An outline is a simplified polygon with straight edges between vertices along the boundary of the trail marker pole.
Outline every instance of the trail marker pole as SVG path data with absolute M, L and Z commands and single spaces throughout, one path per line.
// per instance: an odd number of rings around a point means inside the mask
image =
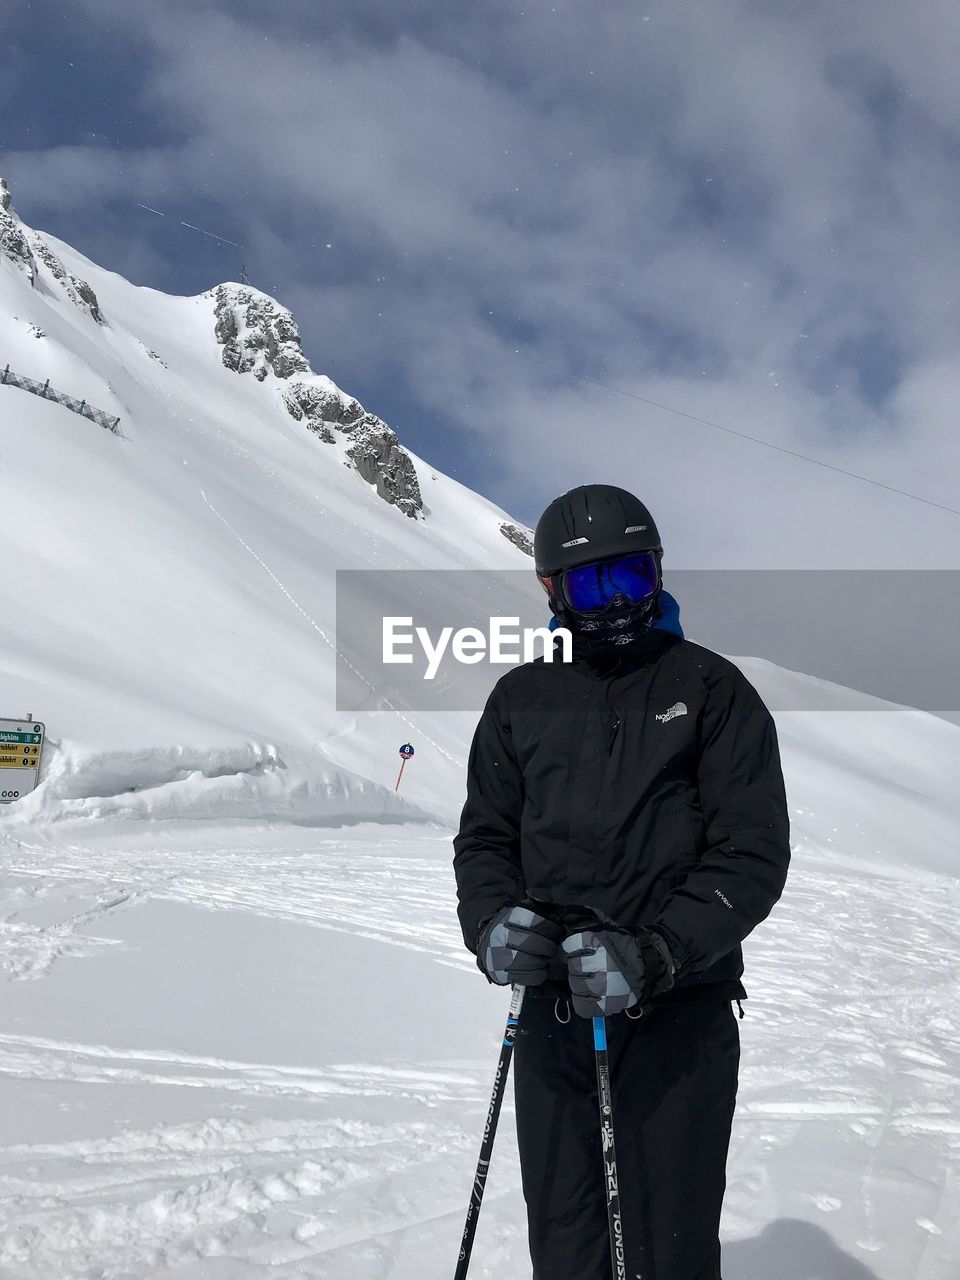
M 413 746 L 409 743 L 405 743 L 400 747 L 399 751 L 402 761 L 395 786 L 395 791 L 398 791 L 400 783 L 406 763 L 415 754 Z

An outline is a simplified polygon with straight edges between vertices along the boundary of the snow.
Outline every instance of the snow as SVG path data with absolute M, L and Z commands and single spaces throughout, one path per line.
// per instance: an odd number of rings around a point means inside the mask
M 451 1271 L 505 1011 L 505 993 L 487 986 L 459 944 L 447 832 L 419 827 L 340 828 L 72 822 L 10 849 L 3 885 L 6 984 L 0 1062 L 5 1100 L 0 1116 L 0 1270 L 18 1280 L 52 1276 L 425 1277 Z M 956 1271 L 960 1120 L 956 1102 L 960 1047 L 960 884 L 932 871 L 914 873 L 909 890 L 885 872 L 836 868 L 831 851 L 804 836 L 801 822 L 791 883 L 772 923 L 748 940 L 742 1075 L 724 1221 L 726 1276 L 737 1278 L 847 1276 L 946 1280 Z M 475 1275 L 528 1275 L 509 1098 L 478 1232 Z
M 341 1280 L 417 1280 L 452 1275 L 507 1003 L 463 949 L 456 920 L 450 846 L 475 712 L 424 712 L 376 701 L 371 712 L 335 711 L 335 651 L 353 662 L 369 640 L 334 620 L 335 569 L 531 567 L 498 530 L 508 514 L 416 460 L 427 516 L 402 516 L 281 406 L 282 381 L 231 373 L 220 364 L 211 298 L 171 298 L 129 284 L 51 239 L 68 272 L 93 285 L 106 321 L 101 327 L 43 272 L 37 286 L 0 255 L 0 362 L 122 416 L 123 438 L 13 388 L 0 387 L 0 496 L 13 592 L 0 621 L 0 715 L 36 714 L 49 730 L 41 788 L 0 813 L 0 1271 L 5 1280 Z M 960 1262 L 960 788 L 960 728 L 746 656 L 737 660 L 777 715 L 794 831 L 794 862 L 786 892 L 771 919 L 748 940 L 742 1071 L 722 1227 L 725 1280 L 955 1280 Z M 471 1275 L 529 1277 L 509 1094 L 480 1221 Z M 418 747 L 394 793 L 400 742 Z

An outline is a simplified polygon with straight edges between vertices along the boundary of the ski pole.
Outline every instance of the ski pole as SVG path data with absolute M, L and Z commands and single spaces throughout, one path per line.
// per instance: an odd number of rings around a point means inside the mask
M 522 985 L 514 985 L 490 1103 L 486 1119 L 479 1157 L 468 1207 L 457 1267 L 455 1273 L 454 1280 L 466 1280 L 476 1230 L 488 1172 L 502 1103 L 525 990 Z
M 610 1079 L 605 1019 L 599 1016 L 593 1018 L 593 1026 L 600 1114 L 602 1148 L 613 1280 L 626 1280 L 625 1259 L 614 1133 L 612 1095 Z

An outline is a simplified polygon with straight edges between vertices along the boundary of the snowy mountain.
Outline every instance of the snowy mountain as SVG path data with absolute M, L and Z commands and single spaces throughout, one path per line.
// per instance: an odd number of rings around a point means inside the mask
M 350 569 L 530 568 L 507 514 L 411 455 L 388 426 L 307 364 L 294 319 L 280 304 L 247 286 L 226 284 L 195 298 L 171 297 L 133 285 L 19 222 L 4 184 L 0 201 L 0 366 L 119 418 L 121 436 L 12 385 L 0 385 L 0 453 L 7 555 L 15 576 L 17 609 L 0 620 L 4 704 L 0 715 L 41 717 L 49 732 L 43 786 L 0 822 L 82 813 L 330 817 L 399 811 L 392 789 L 399 745 L 407 736 L 428 747 L 416 716 L 366 714 L 352 726 L 334 712 L 335 649 L 350 660 L 350 625 L 335 626 L 335 571 Z M 406 800 L 452 814 L 472 719 L 448 716 L 434 750 L 426 750 L 405 777 Z M 542 610 L 535 582 L 526 595 Z
M 275 301 L 239 283 L 185 299 L 135 286 L 21 223 L 0 183 L 0 368 L 101 412 L 118 431 L 8 382 L 0 386 L 0 466 L 9 603 L 0 616 L 0 717 L 35 714 L 49 730 L 42 786 L 0 813 L 0 1274 L 13 1280 L 268 1280 L 420 1280 L 452 1274 L 505 1008 L 504 992 L 487 986 L 461 947 L 449 852 L 476 711 L 415 711 L 372 690 L 368 711 L 336 711 L 335 660 L 356 661 L 368 639 L 334 616 L 337 569 L 530 569 L 528 533 L 504 512 L 415 457 L 384 422 L 308 365 L 293 316 Z M 960 789 L 960 728 L 747 656 L 737 658 L 777 716 L 793 821 L 794 862 L 784 899 L 748 942 L 742 1075 L 723 1229 L 726 1280 L 954 1280 L 960 1266 Z M 471 1275 L 529 1277 L 511 1116 L 504 1114 Z M 504 598 L 504 613 L 544 611 L 534 582 Z M 418 745 L 399 799 L 393 789 L 400 741 Z

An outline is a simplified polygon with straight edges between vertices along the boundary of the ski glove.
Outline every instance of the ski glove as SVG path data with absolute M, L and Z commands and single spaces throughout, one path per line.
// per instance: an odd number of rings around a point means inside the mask
M 556 953 L 563 934 L 560 926 L 527 908 L 518 905 L 503 908 L 482 927 L 477 951 L 478 965 L 491 982 L 501 985 L 517 984 L 524 986 L 540 985 L 547 977 L 549 964 Z
M 643 1008 L 653 996 L 674 986 L 674 964 L 665 939 L 653 930 L 647 929 L 634 933 L 619 929 L 582 930 L 568 936 L 563 942 L 574 1011 L 583 1018 L 608 1017 L 639 1005 Z

